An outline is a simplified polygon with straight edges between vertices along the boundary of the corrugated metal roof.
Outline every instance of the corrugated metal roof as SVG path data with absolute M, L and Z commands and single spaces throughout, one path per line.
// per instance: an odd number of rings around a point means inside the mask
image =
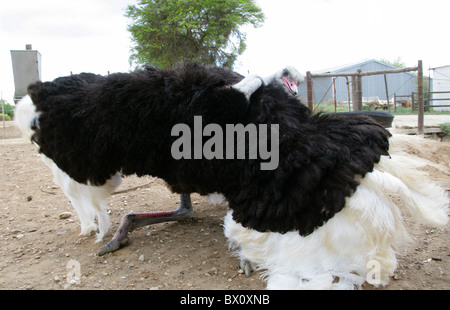
M 374 59 L 365 60 L 340 66 L 328 69 L 329 70 L 322 70 L 321 73 L 327 72 L 332 73 L 355 72 L 359 69 L 364 72 L 372 71 L 385 70 L 397 69 L 399 68 L 390 64 Z M 415 76 L 415 74 L 409 72 L 405 72 L 411 75 Z
M 430 70 L 440 69 L 441 68 L 450 67 L 450 65 L 443 65 L 445 66 L 433 67 L 435 68 L 430 68 Z

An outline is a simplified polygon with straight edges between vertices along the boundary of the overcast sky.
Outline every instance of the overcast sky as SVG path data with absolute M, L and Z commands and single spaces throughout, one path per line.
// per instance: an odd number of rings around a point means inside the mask
M 252 73 L 267 75 L 288 64 L 293 65 L 303 72 L 320 70 L 369 59 L 385 59 L 393 61 L 399 57 L 408 66 L 416 66 L 418 58 L 424 61 L 424 73 L 428 76 L 428 68 L 450 65 L 449 41 L 448 0 L 272 0 L 256 0 L 266 16 L 265 25 L 256 29 L 247 26 L 247 50 L 238 60 L 235 69 L 243 74 Z M 42 54 L 42 79 L 46 81 L 72 73 L 87 72 L 103 74 L 128 71 L 131 42 L 126 28 L 128 21 L 123 12 L 128 4 L 135 4 L 137 0 L 21 0 L 5 1 L 0 1 L 0 90 L 7 101 L 13 103 L 14 86 L 10 50 L 21 50 L 29 43 Z

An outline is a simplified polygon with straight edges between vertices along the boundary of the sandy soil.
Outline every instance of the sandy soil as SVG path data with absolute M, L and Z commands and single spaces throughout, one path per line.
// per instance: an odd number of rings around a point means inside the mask
M 403 128 L 417 128 L 418 124 L 418 115 L 396 115 L 394 119 L 394 127 Z M 424 127 L 427 128 L 434 127 L 438 127 L 444 123 L 450 123 L 450 115 L 428 115 L 427 113 L 424 117 Z
M 96 254 L 102 244 L 94 244 L 95 236 L 81 237 L 78 218 L 70 203 L 59 188 L 53 184 L 51 172 L 41 161 L 34 146 L 22 139 L 10 121 L 5 131 L 0 127 L 0 289 L 152 289 L 181 290 L 232 289 L 244 290 L 265 289 L 265 283 L 257 272 L 249 278 L 242 274 L 238 262 L 229 251 L 223 233 L 222 220 L 228 209 L 226 205 L 211 206 L 205 198 L 197 195 L 192 196 L 195 211 L 193 219 L 185 222 L 164 223 L 138 229 L 131 233 L 129 245 L 116 252 L 100 257 Z M 442 228 L 429 227 L 416 223 L 406 216 L 405 220 L 412 239 L 398 251 L 399 266 L 391 283 L 386 289 L 450 289 L 450 242 L 449 226 Z M 175 209 L 178 204 L 178 195 L 172 194 L 161 180 L 125 193 L 113 195 L 108 202 L 113 228 L 105 241 L 109 241 L 122 216 L 130 212 L 137 212 Z M 127 177 L 119 189 L 123 190 L 148 183 L 154 178 Z M 446 155 L 439 154 L 439 161 L 450 168 L 450 143 L 445 143 Z M 435 177 L 448 185 L 449 173 Z M 58 217 L 64 212 L 71 212 L 72 216 L 65 218 Z M 430 152 L 429 157 L 437 155 Z M 366 289 L 373 289 L 367 284 Z

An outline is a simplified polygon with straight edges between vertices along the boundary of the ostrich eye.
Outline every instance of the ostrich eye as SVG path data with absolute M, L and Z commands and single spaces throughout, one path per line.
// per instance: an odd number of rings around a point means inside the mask
M 285 77 L 289 75 L 289 71 L 287 69 L 283 69 L 282 73 L 282 77 L 283 76 Z

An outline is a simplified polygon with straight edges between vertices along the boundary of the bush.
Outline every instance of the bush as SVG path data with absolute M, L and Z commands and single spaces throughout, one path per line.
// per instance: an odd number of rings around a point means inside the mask
M 441 125 L 441 126 L 443 130 L 444 135 L 450 134 L 450 123 L 444 123 L 442 124 Z
M 10 121 L 11 119 L 11 117 L 7 114 L 1 114 L 0 112 L 0 121 L 3 121 L 3 116 L 5 120 L 6 121 Z
M 4 106 L 4 111 L 6 115 L 8 115 L 10 119 L 12 119 L 14 115 L 14 106 L 10 104 L 5 100 L 3 100 Z M 0 105 L 0 116 L 2 112 Z M 0 103 L 1 105 L 1 101 Z M 2 121 L 2 118 L 1 119 Z

